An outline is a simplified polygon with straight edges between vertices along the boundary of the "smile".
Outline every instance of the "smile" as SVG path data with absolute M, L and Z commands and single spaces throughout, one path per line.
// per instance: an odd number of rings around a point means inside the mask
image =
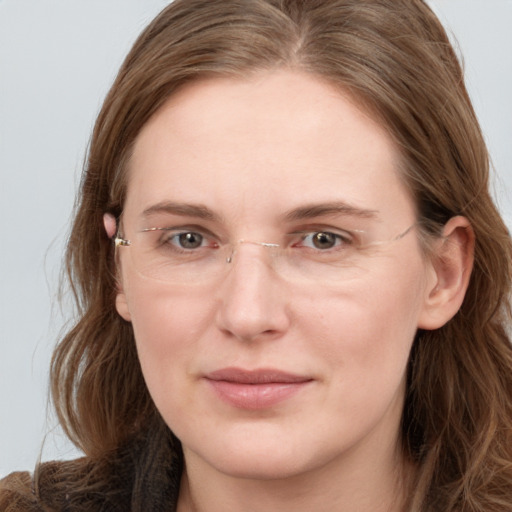
M 207 374 L 205 379 L 220 399 L 232 406 L 243 409 L 254 410 L 270 408 L 292 397 L 298 393 L 314 380 L 309 377 L 296 375 L 272 369 L 262 369 L 249 371 L 237 368 L 226 368 Z

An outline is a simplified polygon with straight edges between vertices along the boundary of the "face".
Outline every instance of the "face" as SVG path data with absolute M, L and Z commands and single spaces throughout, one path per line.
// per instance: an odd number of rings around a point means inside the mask
M 304 74 L 281 71 L 260 75 L 248 81 L 217 78 L 194 83 L 173 96 L 145 126 L 137 139 L 130 165 L 127 198 L 121 226 L 124 238 L 133 240 L 132 247 L 118 247 L 120 278 L 117 305 L 119 313 L 133 324 L 139 357 L 149 391 L 165 421 L 183 444 L 186 461 L 230 475 L 277 478 L 333 467 L 355 468 L 396 454 L 403 403 L 406 366 L 415 333 L 421 321 L 433 274 L 420 249 L 415 228 L 397 240 L 415 221 L 415 205 L 397 173 L 399 154 L 383 128 L 362 112 L 350 98 L 315 78 Z M 167 239 L 180 250 L 214 252 L 230 242 L 237 246 L 218 273 L 207 279 L 190 277 L 167 282 L 142 272 L 129 253 L 142 235 Z M 272 262 L 273 243 L 283 248 L 282 259 L 298 253 L 306 261 L 313 253 L 338 250 L 347 229 L 351 237 L 368 236 L 374 241 L 395 240 L 359 251 L 337 269 L 321 262 L 315 278 L 289 276 Z M 140 231 L 154 227 L 177 228 L 172 231 Z M 315 233 L 334 233 L 327 242 Z

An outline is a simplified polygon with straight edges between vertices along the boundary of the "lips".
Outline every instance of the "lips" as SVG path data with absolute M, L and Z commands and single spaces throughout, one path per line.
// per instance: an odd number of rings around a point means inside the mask
M 251 410 L 263 409 L 273 407 L 293 397 L 314 381 L 311 377 L 297 375 L 273 369 L 244 370 L 237 368 L 225 368 L 206 374 L 205 379 L 220 399 L 233 407 Z

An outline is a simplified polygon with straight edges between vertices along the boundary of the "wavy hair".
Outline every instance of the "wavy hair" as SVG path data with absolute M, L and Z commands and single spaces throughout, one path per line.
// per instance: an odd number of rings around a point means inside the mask
M 461 214 L 470 221 L 476 236 L 475 263 L 465 301 L 456 316 L 439 330 L 418 331 L 410 358 L 407 391 L 402 426 L 404 452 L 419 468 L 407 505 L 414 511 L 512 511 L 512 353 L 507 330 L 510 323 L 511 245 L 509 234 L 489 194 L 489 155 L 464 84 L 463 70 L 439 20 L 422 0 L 175 0 L 140 35 L 123 64 L 97 119 L 83 176 L 67 251 L 67 272 L 79 309 L 79 320 L 55 349 L 51 370 L 52 396 L 61 423 L 70 439 L 85 452 L 88 461 L 109 461 L 122 446 L 129 446 L 151 429 L 162 431 L 162 422 L 148 393 L 139 365 L 131 325 L 120 318 L 115 309 L 116 282 L 112 244 L 101 225 L 104 212 L 121 216 L 126 192 L 126 170 L 137 135 L 148 120 L 176 90 L 203 76 L 247 77 L 258 71 L 285 68 L 307 72 L 351 94 L 376 119 L 385 126 L 401 152 L 401 174 L 416 203 L 419 221 L 426 238 L 436 236 L 450 217 Z M 97 464 L 97 479 L 88 478 L 84 488 L 105 479 L 107 465 Z M 179 442 L 169 442 L 169 454 L 179 454 Z

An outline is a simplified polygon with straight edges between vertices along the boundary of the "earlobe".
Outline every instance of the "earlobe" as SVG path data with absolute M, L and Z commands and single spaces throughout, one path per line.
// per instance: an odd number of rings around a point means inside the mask
M 474 232 L 469 222 L 465 217 L 459 216 L 451 218 L 444 228 L 442 237 L 438 242 L 434 250 L 431 263 L 433 271 L 433 278 L 428 286 L 423 308 L 419 321 L 418 328 L 429 330 L 440 328 L 450 320 L 459 310 L 463 302 L 468 286 L 473 265 L 475 238 Z
M 127 301 L 125 293 L 121 290 L 118 290 L 116 297 L 116 309 L 119 315 L 125 320 L 129 322 L 131 321 L 131 315 L 129 310 Z

